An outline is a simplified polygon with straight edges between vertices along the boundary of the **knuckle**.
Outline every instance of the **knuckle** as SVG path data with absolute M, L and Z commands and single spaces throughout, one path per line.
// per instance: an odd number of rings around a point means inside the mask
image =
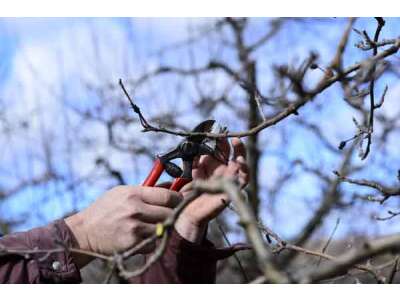
M 130 216 L 137 219 L 143 216 L 143 211 L 140 204 L 137 201 L 136 203 L 132 203 L 134 204 L 130 206 Z
M 142 189 L 134 187 L 129 187 L 127 191 L 127 199 L 131 202 L 141 202 L 142 198 L 143 198 L 143 194 Z

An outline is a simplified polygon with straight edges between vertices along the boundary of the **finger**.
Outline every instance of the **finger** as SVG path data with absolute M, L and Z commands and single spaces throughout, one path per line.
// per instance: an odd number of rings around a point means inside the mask
M 215 170 L 214 175 L 217 177 L 221 176 L 230 178 L 234 179 L 238 179 L 240 186 L 240 188 L 243 188 L 248 184 L 249 180 L 248 168 L 246 164 L 242 165 L 236 162 L 232 161 L 230 161 L 227 166 L 222 165 L 218 168 Z
M 213 176 L 217 177 L 224 176 L 226 171 L 227 167 L 226 165 L 222 165 L 218 166 L 215 170 L 213 174 Z
M 210 177 L 215 171 L 219 166 L 223 165 L 220 160 L 218 160 L 213 157 L 209 155 L 205 155 L 201 156 L 196 170 L 195 168 L 192 173 L 193 178 L 198 179 L 206 179 Z
M 236 160 L 236 162 L 239 166 L 239 172 L 245 174 L 249 174 L 249 169 L 248 165 L 243 156 L 239 156 Z
M 230 202 L 225 194 L 204 194 L 194 201 L 196 201 L 199 203 L 204 203 L 204 205 L 198 208 L 198 212 L 202 214 L 202 219 L 205 221 L 209 221 L 213 219 L 217 216 L 228 206 Z
M 199 160 L 194 162 L 192 176 L 196 179 L 204 179 L 209 178 L 220 165 L 225 163 L 229 158 L 230 150 L 230 146 L 226 138 L 222 138 L 217 140 L 216 148 L 214 154 L 216 155 L 202 155 Z
M 197 156 L 193 159 L 192 169 L 197 169 L 199 166 L 199 162 L 200 158 L 201 157 Z
M 248 167 L 247 164 L 243 163 L 239 163 L 238 161 L 231 161 L 228 166 L 224 172 L 224 176 L 229 177 L 233 177 L 233 178 L 238 180 L 240 185 L 240 188 L 244 188 L 248 183 L 249 179 Z M 238 158 L 242 158 L 241 156 Z
M 233 159 L 235 160 L 239 158 L 239 157 L 243 157 L 243 161 L 245 162 L 246 156 L 246 149 L 244 144 L 241 140 L 240 138 L 234 137 L 231 142 L 233 147 Z
M 190 182 L 184 186 L 183 187 L 180 191 L 183 195 L 184 194 L 192 190 L 193 188 L 193 182 Z
M 228 161 L 230 153 L 230 146 L 227 138 L 220 138 L 222 139 L 218 139 L 216 144 L 216 148 L 214 152 L 215 156 L 209 155 L 205 155 L 200 158 L 200 165 L 207 166 L 207 168 L 211 173 L 222 163 L 224 163 Z
M 227 166 L 225 165 L 221 165 L 214 171 L 213 176 L 218 177 L 222 177 L 235 179 L 238 177 L 239 169 L 239 164 L 233 161 L 229 161 Z
M 240 188 L 245 188 L 249 182 L 249 174 L 246 172 L 242 172 L 244 171 L 239 170 L 239 178 Z
M 231 148 L 229 144 L 229 142 L 227 138 L 222 138 L 217 140 L 216 150 L 222 157 L 223 161 L 227 161 L 229 159 Z
M 180 193 L 163 188 L 157 187 L 141 187 L 140 193 L 141 199 L 143 202 L 151 205 L 162 206 L 171 208 L 175 208 L 183 199 L 183 197 Z
M 223 176 L 226 177 L 237 177 L 240 169 L 240 164 L 239 164 L 234 161 L 229 161 L 228 166 L 225 168 Z
M 211 219 L 213 219 L 215 218 L 223 212 L 229 205 L 231 201 L 225 196 L 227 195 L 221 195 L 221 197 L 219 199 L 219 203 L 220 203 L 216 208 L 211 215 Z
M 152 205 L 144 203 L 140 206 L 140 211 L 137 217 L 140 221 L 151 224 L 155 224 L 161 222 L 162 222 L 173 214 L 173 209 L 161 206 Z

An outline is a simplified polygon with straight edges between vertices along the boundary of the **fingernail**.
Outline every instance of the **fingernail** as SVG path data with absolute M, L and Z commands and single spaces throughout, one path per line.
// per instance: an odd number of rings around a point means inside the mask
M 237 162 L 242 163 L 246 163 L 246 161 L 244 157 L 242 156 L 238 156 L 236 159 Z
M 240 142 L 240 139 L 238 137 L 234 137 L 233 136 L 232 141 Z

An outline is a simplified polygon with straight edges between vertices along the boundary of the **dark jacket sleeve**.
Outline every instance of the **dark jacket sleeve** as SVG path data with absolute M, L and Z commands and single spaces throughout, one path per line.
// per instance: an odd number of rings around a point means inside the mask
M 47 226 L 33 229 L 29 231 L 7 235 L 0 239 L 0 283 L 81 283 L 80 271 L 75 264 L 70 253 L 64 250 L 50 253 L 35 253 L 27 255 L 17 254 L 10 254 L 5 250 L 11 250 L 15 251 L 60 249 L 60 242 L 67 247 L 73 246 L 73 237 L 68 227 L 63 220 L 58 220 Z M 243 246 L 238 244 L 232 247 L 217 250 L 212 243 L 206 239 L 199 245 L 191 243 L 180 236 L 176 231 L 172 231 L 166 250 L 163 256 L 146 271 L 143 275 L 131 278 L 128 282 L 135 283 L 214 283 L 216 278 L 216 265 L 218 260 L 228 257 L 238 250 L 248 249 L 247 245 Z
M 81 279 L 79 271 L 74 262 L 71 255 L 67 251 L 61 250 L 60 242 L 67 247 L 72 247 L 72 236 L 64 220 L 58 220 L 46 226 L 33 229 L 29 231 L 11 234 L 5 236 L 0 239 L 0 283 L 80 283 Z M 11 250 L 15 252 L 29 250 L 48 250 L 51 249 L 60 249 L 61 251 L 50 253 L 36 253 L 23 255 L 21 254 L 9 254 L 6 250 Z
M 240 250 L 249 249 L 248 245 L 238 244 L 231 247 L 220 249 L 215 248 L 212 242 L 206 239 L 199 245 L 190 242 L 181 237 L 175 230 L 173 230 L 166 249 L 164 255 L 156 262 L 141 276 L 133 277 L 128 280 L 131 283 L 215 283 L 216 279 L 216 271 L 217 261 L 229 257 L 235 252 Z

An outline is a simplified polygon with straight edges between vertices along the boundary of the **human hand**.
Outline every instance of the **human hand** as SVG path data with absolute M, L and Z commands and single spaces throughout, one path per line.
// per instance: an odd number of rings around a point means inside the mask
M 155 233 L 156 224 L 163 221 L 172 214 L 173 210 L 178 203 L 182 201 L 182 195 L 176 192 L 161 188 L 155 187 L 147 187 L 117 186 L 104 194 L 86 209 L 64 220 L 71 230 L 77 242 L 76 248 L 105 255 L 109 255 L 129 249 Z M 76 260 L 78 265 L 83 266 L 90 260 L 79 255 Z M 152 251 L 155 245 L 151 245 L 139 253 L 147 253 Z
M 188 205 L 180 215 L 175 225 L 176 229 L 181 236 L 186 239 L 193 242 L 198 243 L 203 239 L 208 222 L 220 214 L 229 203 L 225 194 L 203 194 Z M 233 159 L 225 165 L 220 161 L 208 155 L 203 156 L 194 164 L 192 173 L 193 179 L 201 179 L 205 180 L 214 177 L 221 177 L 233 178 L 238 180 L 242 188 L 246 186 L 249 180 L 248 167 L 245 160 L 246 154 L 246 150 L 244 145 L 239 138 L 233 138 L 231 142 L 233 147 Z M 229 157 L 230 149 L 227 139 L 225 139 L 219 142 L 220 151 L 222 152 L 224 157 Z M 182 188 L 181 192 L 185 197 L 191 192 L 192 188 L 191 182 Z

